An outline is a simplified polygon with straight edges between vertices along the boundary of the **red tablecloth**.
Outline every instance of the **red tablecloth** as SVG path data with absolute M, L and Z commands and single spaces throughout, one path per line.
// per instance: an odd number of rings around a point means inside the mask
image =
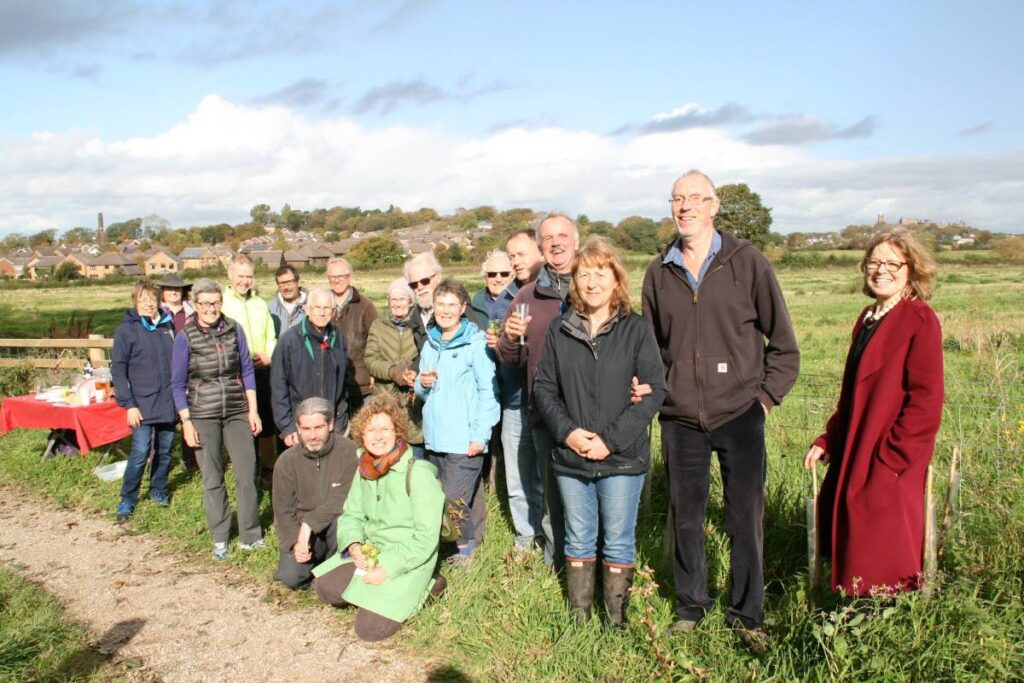
M 30 396 L 7 397 L 0 408 L 0 434 L 6 434 L 14 428 L 56 429 L 62 428 L 75 430 L 80 452 L 84 454 L 96 447 L 118 441 L 132 433 L 127 424 L 126 411 L 113 400 L 82 406 L 57 406 Z

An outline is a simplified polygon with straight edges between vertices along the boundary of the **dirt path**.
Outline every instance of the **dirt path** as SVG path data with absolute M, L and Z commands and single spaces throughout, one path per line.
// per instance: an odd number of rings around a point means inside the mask
M 264 599 L 265 589 L 246 583 L 240 573 L 228 567 L 185 560 L 166 549 L 153 536 L 128 534 L 108 520 L 76 510 L 61 510 L 9 487 L 0 487 L 0 563 L 44 587 L 65 605 L 69 617 L 90 628 L 99 651 L 140 663 L 141 679 L 172 681 L 339 681 L 343 680 L 422 681 L 422 668 L 388 647 L 362 644 L 329 608 L 304 610 L 276 607 Z

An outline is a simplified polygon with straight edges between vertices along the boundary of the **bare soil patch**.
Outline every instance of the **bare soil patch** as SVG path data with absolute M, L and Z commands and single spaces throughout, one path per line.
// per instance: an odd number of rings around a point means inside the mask
M 0 488 L 0 563 L 54 594 L 65 607 L 70 618 L 88 627 L 95 637 L 95 650 L 127 663 L 140 680 L 185 681 L 335 681 L 346 680 L 415 681 L 424 679 L 423 666 L 388 645 L 369 645 L 357 640 L 345 620 L 328 608 L 298 609 L 280 606 L 268 598 L 267 590 L 230 567 L 184 558 L 168 550 L 160 540 L 145 534 L 134 534 L 95 514 L 60 508 L 7 486 Z

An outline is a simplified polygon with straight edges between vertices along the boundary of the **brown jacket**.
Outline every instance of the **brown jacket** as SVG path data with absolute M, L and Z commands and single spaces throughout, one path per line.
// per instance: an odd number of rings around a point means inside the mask
M 668 396 L 660 411 L 661 416 L 695 428 L 712 430 L 739 416 L 758 399 L 767 409 L 779 404 L 796 381 L 799 370 L 799 352 L 786 304 L 778 283 L 765 256 L 749 243 L 722 231 L 722 246 L 695 292 L 680 267 L 663 261 L 668 248 L 653 260 L 646 271 L 643 286 L 643 315 L 652 323 L 665 368 Z
M 355 444 L 346 438 L 332 434 L 323 453 L 318 456 L 307 451 L 300 443 L 286 450 L 274 466 L 273 489 L 274 522 L 281 550 L 289 550 L 295 543 L 300 525 L 304 522 L 310 526 L 314 533 L 320 533 L 330 525 L 341 513 L 357 469 L 358 463 Z
M 378 314 L 372 302 L 360 294 L 356 288 L 352 286 L 350 300 L 343 307 L 339 301 L 340 308 L 336 311 L 333 322 L 345 339 L 350 367 L 350 395 L 369 395 L 372 390 L 371 378 L 364 361 L 366 344 L 371 325 L 378 318 Z

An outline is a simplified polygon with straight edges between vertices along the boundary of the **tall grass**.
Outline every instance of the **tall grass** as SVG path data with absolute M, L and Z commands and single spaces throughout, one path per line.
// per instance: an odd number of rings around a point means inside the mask
M 783 405 L 772 412 L 767 425 L 769 462 L 765 512 L 766 612 L 774 647 L 758 658 L 741 648 L 723 620 L 729 589 L 729 546 L 723 523 L 720 477 L 714 468 L 707 525 L 709 582 L 718 604 L 697 631 L 668 639 L 664 631 L 672 622 L 672 579 L 663 541 L 668 501 L 656 423 L 650 500 L 642 506 L 637 532 L 640 561 L 651 570 L 638 581 L 625 632 L 605 630 L 597 619 L 582 627 L 569 622 L 561 583 L 537 557 L 523 559 L 511 553 L 512 535 L 501 496 L 491 496 L 487 540 L 473 566 L 446 571 L 450 585 L 447 595 L 411 621 L 398 643 L 427 658 L 437 680 L 643 680 L 647 678 L 733 680 L 871 680 L 920 681 L 1024 679 L 1024 330 L 1020 301 L 1024 300 L 1024 270 L 973 266 L 945 266 L 933 304 L 944 328 L 947 398 L 935 458 L 937 499 L 943 501 L 952 448 L 961 449 L 963 483 L 954 502 L 958 513 L 943 540 L 938 591 L 929 598 L 914 593 L 891 602 L 848 604 L 829 594 L 807 595 L 804 501 L 810 492 L 809 475 L 801 468 L 801 458 L 833 409 L 853 319 L 866 303 L 856 271 L 848 267 L 778 270 L 802 349 L 802 375 Z M 0 480 L 16 482 L 67 505 L 112 513 L 117 497 L 117 485 L 101 483 L 90 475 L 91 458 L 67 459 L 38 465 L 42 433 L 18 432 L 4 438 Z M 198 480 L 172 474 L 173 503 L 168 511 L 141 504 L 130 526 L 170 538 L 179 551 L 207 562 L 209 547 Z M 249 570 L 254 580 L 267 584 L 277 556 L 272 531 L 267 550 L 252 554 L 234 553 L 229 561 Z M 363 274 L 359 286 L 378 303 L 394 272 Z M 645 263 L 631 264 L 636 292 Z M 301 609 L 309 595 L 291 595 L 286 600 Z M 271 521 L 268 499 L 261 507 L 265 525 Z M 468 269 L 457 276 L 468 283 L 476 278 Z

